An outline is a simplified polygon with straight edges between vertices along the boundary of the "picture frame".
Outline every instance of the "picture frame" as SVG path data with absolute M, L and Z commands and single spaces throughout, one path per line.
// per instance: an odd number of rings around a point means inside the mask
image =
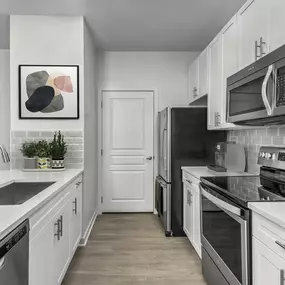
M 78 120 L 80 117 L 80 94 L 79 65 L 19 65 L 18 73 L 19 79 L 19 102 L 18 106 L 19 110 L 19 119 L 24 120 Z

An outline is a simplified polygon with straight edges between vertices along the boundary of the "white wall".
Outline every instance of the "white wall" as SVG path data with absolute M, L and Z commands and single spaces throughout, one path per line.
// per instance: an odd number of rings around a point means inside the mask
M 168 106 L 179 105 L 187 105 L 189 101 L 188 98 L 188 72 L 190 64 L 196 59 L 200 52 L 100 52 L 100 87 L 105 87 L 105 86 L 129 88 L 133 86 L 136 87 L 148 88 L 153 87 L 158 88 L 159 94 L 159 110 L 163 109 Z
M 84 147 L 85 151 L 84 156 L 84 181 L 83 204 L 84 213 L 83 222 L 83 234 L 85 233 L 89 223 L 94 215 L 97 213 L 98 197 L 98 170 L 97 166 L 98 154 L 97 138 L 98 134 L 97 123 L 97 110 L 98 106 L 97 87 L 97 71 L 98 67 L 97 62 L 97 51 L 92 39 L 89 27 L 85 23 L 84 30 L 84 75 L 85 102 L 84 143 Z
M 0 144 L 4 144 L 8 152 L 10 148 L 10 54 L 9 50 L 0 50 Z M 6 164 L 2 163 L 2 159 L 0 156 L 0 170 L 9 169 L 10 164 Z
M 10 31 L 9 29 L 10 25 L 9 16 L 7 15 L 0 15 L 0 49 L 9 49 L 9 43 Z
M 11 68 L 11 126 L 12 130 L 16 130 L 67 129 L 82 129 L 84 125 L 84 83 L 83 85 L 84 73 L 83 67 L 84 61 L 84 48 L 83 44 L 84 30 L 83 26 L 84 22 L 83 17 L 64 17 L 42 16 L 16 16 L 12 15 L 10 19 L 10 48 L 11 54 L 10 58 Z M 79 65 L 80 69 L 80 120 L 59 120 L 55 121 L 47 120 L 19 120 L 18 113 L 18 66 L 22 64 L 49 65 Z

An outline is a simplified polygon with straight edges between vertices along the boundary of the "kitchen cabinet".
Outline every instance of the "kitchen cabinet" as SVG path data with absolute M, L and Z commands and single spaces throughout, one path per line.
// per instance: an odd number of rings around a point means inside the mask
M 54 229 L 53 250 L 52 248 L 53 256 L 53 262 L 54 284 L 60 285 L 70 262 L 69 239 L 70 235 L 69 234 L 70 226 L 71 204 L 69 200 L 56 214 L 54 220 L 53 218 Z
M 222 64 L 221 58 L 222 60 L 222 54 L 221 37 L 219 34 L 210 44 L 208 48 L 209 70 L 209 82 L 208 105 L 208 129 L 215 129 L 219 128 L 221 117 L 221 109 L 223 105 L 223 99 L 221 89 L 221 83 L 222 79 L 221 78 Z
M 285 21 L 284 13 L 285 7 L 285 1 L 283 0 L 270 0 L 269 2 L 268 0 L 269 12 L 269 50 L 270 52 L 280 47 L 285 44 L 285 35 L 284 31 Z
M 81 184 L 79 180 L 75 186 L 74 193 L 71 200 L 71 208 L 72 206 L 70 225 L 70 249 L 71 255 L 75 255 L 74 254 L 80 241 L 82 234 L 82 182 Z
M 253 267 L 253 285 L 276 285 L 285 284 L 285 276 L 284 272 L 285 268 L 285 260 L 260 241 L 257 238 L 253 237 L 252 247 Z
M 200 226 L 201 228 L 200 213 L 200 201 L 199 180 L 184 172 L 183 175 L 183 189 L 184 193 L 183 214 L 183 225 L 184 231 L 189 240 L 201 259 L 201 231 Z
M 240 70 L 251 64 L 265 54 L 268 53 L 268 39 L 269 41 L 268 32 L 269 17 L 268 10 L 268 0 L 248 0 L 245 4 L 240 10 L 237 15 L 238 16 L 239 38 L 239 64 Z
M 191 65 L 189 69 L 189 101 L 191 102 L 196 99 L 203 96 L 208 94 L 208 52 L 206 48 L 199 56 Z
M 40 284 L 47 285 L 51 285 L 61 284 L 68 267 L 80 241 L 81 237 L 82 217 L 82 176 L 80 176 L 63 190 L 60 194 L 51 200 L 30 218 L 31 229 L 30 232 L 30 249 L 29 272 L 29 285 L 36 285 Z
M 29 275 L 29 285 L 49 285 L 53 284 L 53 273 L 51 264 L 53 264 L 53 258 L 52 254 L 53 250 L 54 226 L 51 222 L 43 228 L 34 239 L 30 243 L 29 260 L 30 258 Z
M 189 69 L 189 102 L 193 101 L 197 96 L 198 98 L 198 59 L 196 59 L 191 65 Z
M 206 49 L 199 55 L 198 60 L 198 95 L 199 97 L 208 94 L 208 50 Z

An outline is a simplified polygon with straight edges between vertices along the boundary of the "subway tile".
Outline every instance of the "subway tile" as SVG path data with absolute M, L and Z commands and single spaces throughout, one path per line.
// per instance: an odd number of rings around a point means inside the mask
M 284 138 L 282 137 L 273 137 L 273 143 L 274 145 L 283 146 L 284 144 Z
M 247 133 L 248 136 L 252 137 L 256 137 L 257 135 L 257 130 L 248 130 Z
M 83 132 L 81 131 L 67 131 L 66 133 L 66 137 L 82 137 L 83 136 Z
M 234 142 L 238 142 L 238 138 L 236 137 L 231 137 L 230 136 L 229 141 Z
M 27 133 L 23 131 L 16 131 L 14 132 L 13 133 L 13 138 L 22 138 L 26 137 Z
M 53 138 L 54 134 L 54 132 L 50 131 L 41 131 L 40 133 L 40 137 L 49 138 Z
M 263 144 L 262 139 L 261 137 L 254 137 L 256 138 L 252 138 L 252 144 L 256 145 L 260 145 L 262 142 Z
M 83 158 L 84 154 L 83 155 L 83 151 L 73 151 L 72 153 L 72 157 L 77 158 Z
M 83 142 L 83 138 L 76 138 L 76 136 L 73 140 L 74 143 L 77 143 L 82 144 Z
M 272 145 L 272 137 L 262 137 L 262 144 L 265 145 Z
M 240 130 L 234 130 L 234 136 L 240 136 L 241 134 Z
M 40 132 L 38 131 L 31 131 L 27 132 L 27 137 L 32 138 L 39 138 L 40 136 Z
M 263 129 L 257 129 L 257 136 L 259 136 L 266 137 L 267 133 L 267 129 L 265 128 L 261 128 Z
M 66 163 L 83 163 L 83 158 L 66 158 Z
M 267 131 L 267 136 L 277 136 L 278 134 L 278 128 L 268 128 Z
M 280 127 L 279 130 L 279 135 L 281 136 L 285 136 L 285 127 Z

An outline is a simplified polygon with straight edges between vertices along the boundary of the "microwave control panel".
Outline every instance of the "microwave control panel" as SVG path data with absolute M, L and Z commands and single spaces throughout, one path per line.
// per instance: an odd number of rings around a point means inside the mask
M 276 106 L 278 107 L 279 106 L 285 105 L 285 69 L 283 68 L 282 68 L 278 70 L 277 82 L 277 86 L 276 90 L 277 94 Z

